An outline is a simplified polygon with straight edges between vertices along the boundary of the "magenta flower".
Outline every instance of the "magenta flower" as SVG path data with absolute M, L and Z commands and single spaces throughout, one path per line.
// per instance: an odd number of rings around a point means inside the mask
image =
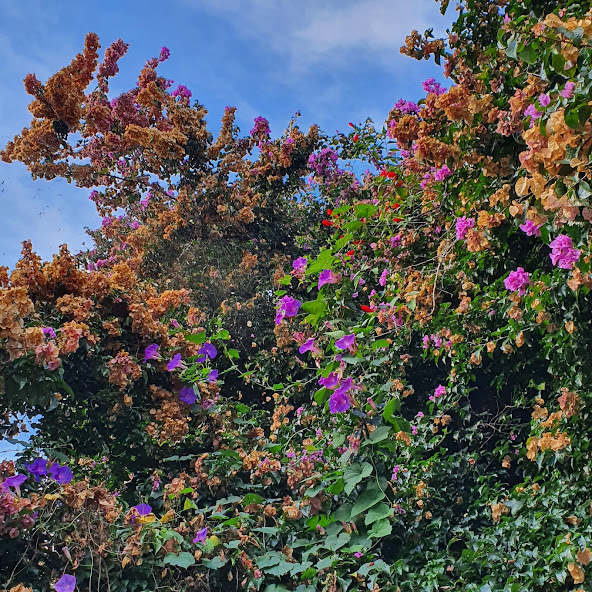
M 542 93 L 539 97 L 539 102 L 543 107 L 547 107 L 550 103 L 551 102 L 550 97 L 546 94 Z
M 182 358 L 181 354 L 177 354 L 168 362 L 167 367 L 168 371 L 172 371 L 178 368 L 183 366 Z
M 442 181 L 452 175 L 452 172 L 447 165 L 443 165 L 440 169 L 437 169 L 434 173 L 434 179 L 437 181 Z
M 386 268 L 381 274 L 381 275 L 379 279 L 379 284 L 381 287 L 385 287 L 389 276 L 389 272 Z
M 351 406 L 350 402 L 349 397 L 346 391 L 337 390 L 329 397 L 329 409 L 332 414 L 341 413 L 347 411 Z
M 208 358 L 213 359 L 217 356 L 217 352 L 216 347 L 209 343 L 205 343 L 198 351 L 198 354 L 203 355 L 204 355 Z
M 162 62 L 166 60 L 170 57 L 170 50 L 166 47 L 163 46 L 160 52 L 159 61 Z
M 68 574 L 64 574 L 54 585 L 55 592 L 74 592 L 76 585 L 76 577 Z
M 354 556 L 359 559 L 360 558 L 363 556 L 363 553 L 359 551 L 358 551 L 354 553 Z
M 435 390 L 434 393 L 434 397 L 437 398 L 438 398 L 446 394 L 446 388 L 442 385 L 438 385 Z
M 307 264 L 307 258 L 303 257 L 299 257 L 293 261 L 292 266 L 295 271 L 303 271 Z
M 304 343 L 299 347 L 299 353 L 303 354 L 310 351 L 310 352 L 315 353 L 320 353 L 320 349 L 316 346 L 314 338 L 310 338 Z
M 205 527 L 197 532 L 195 538 L 193 539 L 193 543 L 203 543 L 206 541 L 208 529 L 209 528 Z
M 456 236 L 457 240 L 464 240 L 469 229 L 473 228 L 475 225 L 475 220 L 471 218 L 467 218 L 466 216 L 456 218 Z
M 339 282 L 342 276 L 335 274 L 331 269 L 326 269 L 320 272 L 318 283 L 318 289 L 320 289 L 323 285 L 328 284 L 335 284 Z
M 426 93 L 440 95 L 445 93 L 448 90 L 439 83 L 432 77 L 422 82 L 422 87 Z
M 21 474 L 17 474 L 17 475 L 12 476 L 5 479 L 4 484 L 5 485 L 9 487 L 20 487 L 27 479 L 26 475 Z
M 194 391 L 193 387 L 185 387 L 179 392 L 179 397 L 181 401 L 189 405 L 193 405 L 197 400 L 197 396 Z
M 278 303 L 275 321 L 276 325 L 279 325 L 282 321 L 284 317 L 293 317 L 297 315 L 302 303 L 298 300 L 286 295 L 287 296 L 282 297 Z
M 25 465 L 26 469 L 35 476 L 37 482 L 41 476 L 47 475 L 47 460 L 40 458 L 36 458 L 32 463 Z
M 574 248 L 571 237 L 564 235 L 560 235 L 549 244 L 552 249 L 550 256 L 553 264 L 563 269 L 570 269 L 573 263 L 579 259 L 581 251 Z
M 139 516 L 146 516 L 152 513 L 152 507 L 148 504 L 140 504 L 133 507 L 137 512 Z
M 61 466 L 57 463 L 53 463 L 49 468 L 49 473 L 54 480 L 59 484 L 67 484 L 71 482 L 73 478 L 73 474 L 69 467 L 65 465 Z
M 566 82 L 564 88 L 560 93 L 562 97 L 567 99 L 572 98 L 574 93 L 575 87 L 576 86 L 574 82 Z
M 351 335 L 346 335 L 337 340 L 335 343 L 336 348 L 340 350 L 346 350 L 353 351 L 354 347 L 355 339 L 355 334 L 349 334 Z
M 251 129 L 250 134 L 252 136 L 269 136 L 270 132 L 269 122 L 266 118 L 259 116 L 254 119 L 254 127 Z
M 152 359 L 160 359 L 160 355 L 158 351 L 159 349 L 159 345 L 157 344 L 152 344 L 148 346 L 147 346 L 145 350 L 145 354 L 144 361 L 145 362 Z
M 339 377 L 335 372 L 331 372 L 327 377 L 321 377 L 318 381 L 320 385 L 328 389 L 332 389 L 336 388 L 339 383 Z
M 533 236 L 540 237 L 541 233 L 540 232 L 541 224 L 537 225 L 531 220 L 528 220 L 523 224 L 518 227 L 528 236 Z
M 521 296 L 526 293 L 526 287 L 530 284 L 529 275 L 522 267 L 518 267 L 515 271 L 511 271 L 508 276 L 504 281 L 504 284 L 507 290 L 517 292 Z
M 531 117 L 534 121 L 542 116 L 542 112 L 537 111 L 536 107 L 532 104 L 525 109 L 524 114 L 525 117 Z
M 399 465 L 395 465 L 392 473 L 391 480 L 396 482 L 398 473 L 401 469 L 401 466 Z
M 51 339 L 55 339 L 56 335 L 55 330 L 51 327 L 43 327 L 42 330 L 44 337 Z

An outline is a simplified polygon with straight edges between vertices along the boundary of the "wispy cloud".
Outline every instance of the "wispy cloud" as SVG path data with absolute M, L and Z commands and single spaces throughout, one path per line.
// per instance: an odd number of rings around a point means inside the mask
M 343 64 L 355 51 L 357 56 L 381 62 L 386 66 L 392 67 L 393 60 L 406 36 L 413 29 L 423 30 L 433 26 L 437 32 L 442 33 L 448 21 L 441 16 L 434 0 L 417 0 L 413 2 L 386 0 L 330 0 L 322 3 L 317 0 L 302 0 L 295 2 L 288 0 L 177 0 L 180 4 L 215 15 L 230 24 L 239 36 L 246 37 L 286 57 L 288 69 L 295 73 L 303 74 L 312 66 L 324 65 L 328 68 L 337 63 Z

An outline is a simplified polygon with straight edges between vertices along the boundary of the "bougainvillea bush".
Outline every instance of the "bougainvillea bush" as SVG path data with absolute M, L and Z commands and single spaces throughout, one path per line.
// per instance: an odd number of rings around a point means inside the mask
M 426 79 L 419 103 L 396 97 L 383 125 L 349 123 L 349 133 L 326 137 L 315 127 L 304 135 L 294 120 L 276 140 L 261 116 L 246 136 L 234 125 L 234 109 L 227 107 L 217 140 L 207 130 L 204 109 L 186 88 L 156 74 L 168 51 L 147 62 L 133 89 L 113 98 L 108 84 L 127 48 L 121 40 L 111 45 L 99 65 L 97 37 L 88 35 L 84 52 L 44 84 L 31 75 L 24 79 L 34 120 L 1 152 L 3 160 L 24 162 L 35 178 L 65 177 L 87 190 L 104 218 L 92 250 L 74 255 L 66 249 L 44 264 L 28 242 L 15 269 L 0 272 L 1 435 L 13 441 L 32 426 L 34 433 L 16 460 L 0 463 L 0 586 L 9 592 L 111 590 L 115 592 L 260 590 L 266 592 L 591 590 L 592 509 L 589 405 L 592 400 L 590 186 L 592 17 L 589 7 L 574 2 L 465 0 L 446 40 L 413 31 L 401 51 L 413 58 L 441 62 L 445 83 Z

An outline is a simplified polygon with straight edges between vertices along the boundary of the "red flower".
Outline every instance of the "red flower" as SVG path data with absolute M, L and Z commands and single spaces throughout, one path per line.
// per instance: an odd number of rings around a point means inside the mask
M 389 171 L 387 174 L 387 177 L 393 179 L 391 178 L 396 178 L 398 177 L 397 173 L 393 171 Z
M 372 308 L 370 306 L 366 305 L 361 305 L 361 307 L 360 307 L 362 311 L 369 313 L 373 312 Z
M 333 210 L 332 209 L 328 209 L 327 211 L 327 215 L 332 216 L 333 212 Z
M 355 252 L 354 250 L 351 250 L 346 253 L 346 256 L 353 256 Z
M 354 126 L 355 125 L 351 122 L 349 122 L 348 125 L 353 128 Z
M 321 224 L 327 227 L 333 226 L 333 222 L 329 220 L 323 220 Z
M 393 220 L 392 218 L 393 222 L 400 222 L 404 219 L 400 218 L 393 218 Z
M 359 135 L 357 134 L 356 133 L 353 137 L 353 141 L 354 143 L 358 141 L 359 139 Z

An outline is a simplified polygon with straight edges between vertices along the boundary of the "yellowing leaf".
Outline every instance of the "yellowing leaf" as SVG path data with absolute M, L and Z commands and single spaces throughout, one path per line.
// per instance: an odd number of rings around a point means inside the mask
M 173 510 L 169 510 L 161 517 L 160 522 L 163 524 L 170 522 L 173 518 L 174 516 L 174 512 Z
M 138 522 L 142 523 L 143 524 L 152 523 L 156 521 L 156 516 L 152 513 L 149 514 L 145 516 L 141 516 L 137 518 Z

